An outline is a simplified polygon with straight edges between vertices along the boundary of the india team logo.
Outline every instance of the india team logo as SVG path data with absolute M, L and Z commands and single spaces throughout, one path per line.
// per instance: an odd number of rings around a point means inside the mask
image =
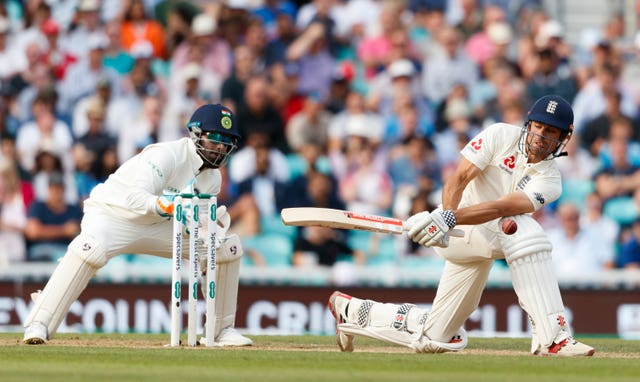
M 558 102 L 553 100 L 550 100 L 547 105 L 546 110 L 546 112 L 551 114 L 555 114 L 556 109 L 558 104 Z
M 226 129 L 230 129 L 232 126 L 231 113 L 227 111 L 223 110 L 221 112 L 223 116 L 222 117 L 220 122 L 221 122 L 222 127 Z

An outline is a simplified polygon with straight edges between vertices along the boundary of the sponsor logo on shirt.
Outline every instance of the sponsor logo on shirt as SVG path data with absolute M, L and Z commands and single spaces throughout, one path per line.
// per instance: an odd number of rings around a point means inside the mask
M 531 179 L 529 175 L 525 175 L 518 183 L 516 188 L 519 190 L 523 190 L 524 189 L 526 185 Z
M 507 157 L 503 160 L 503 164 L 510 169 L 513 169 L 515 166 L 515 157 L 516 156 L 512 155 L 508 157 Z
M 499 164 L 499 168 L 508 173 L 508 174 L 512 174 L 515 167 L 515 158 L 514 154 L 509 156 L 505 157 L 502 162 L 502 163 Z
M 535 198 L 540 204 L 544 204 L 545 202 L 545 200 L 542 194 L 537 192 L 533 194 Z
M 476 140 L 471 142 L 470 145 L 474 150 L 474 151 L 478 151 L 481 149 L 483 141 L 482 138 L 480 138 Z

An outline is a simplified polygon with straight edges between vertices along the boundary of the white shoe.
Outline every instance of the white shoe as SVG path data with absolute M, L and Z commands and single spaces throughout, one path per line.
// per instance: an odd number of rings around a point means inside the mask
M 552 345 L 544 349 L 539 349 L 533 353 L 534 355 L 547 356 L 563 356 L 567 357 L 584 356 L 591 356 L 595 353 L 595 349 L 592 347 L 577 341 L 573 337 L 569 337 L 557 342 L 552 343 Z
M 23 343 L 31 345 L 36 345 L 45 344 L 48 338 L 47 333 L 47 327 L 41 323 L 35 322 L 25 328 L 25 333 L 23 339 Z
M 252 340 L 242 335 L 236 330 L 232 327 L 228 327 L 223 329 L 215 340 L 214 345 L 222 347 L 231 346 L 250 346 L 254 343 Z M 202 344 L 204 339 L 204 338 L 200 340 Z
M 343 333 L 339 328 L 339 324 L 347 323 L 347 318 L 346 309 L 348 304 L 352 297 L 339 291 L 334 291 L 330 297 L 328 303 L 328 307 L 335 319 L 337 324 L 336 329 L 336 342 L 342 352 L 353 352 L 354 348 L 354 336 Z

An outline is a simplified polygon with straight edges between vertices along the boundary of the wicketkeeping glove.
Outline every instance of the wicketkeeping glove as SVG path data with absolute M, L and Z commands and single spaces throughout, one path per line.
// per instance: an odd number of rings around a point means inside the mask
M 438 246 L 439 247 L 447 247 L 449 243 L 449 238 L 448 231 L 456 225 L 456 220 L 452 210 L 442 210 L 438 208 L 431 213 L 426 211 L 418 213 L 412 216 L 407 220 L 407 224 L 410 228 L 407 235 L 415 242 L 426 247 Z
M 227 210 L 227 206 L 221 205 L 216 208 L 216 216 L 217 220 L 216 225 L 217 230 L 216 233 L 216 248 L 220 247 L 222 242 L 225 238 L 228 230 L 230 226 L 230 216 Z
M 174 203 L 175 195 L 164 194 L 158 197 L 156 201 L 155 208 L 156 213 L 161 216 L 167 218 L 171 218 L 174 213 Z

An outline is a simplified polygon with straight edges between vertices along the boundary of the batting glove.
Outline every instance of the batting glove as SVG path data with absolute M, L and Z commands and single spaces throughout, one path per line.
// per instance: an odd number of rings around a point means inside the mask
M 415 242 L 426 247 L 438 246 L 439 247 L 447 247 L 449 243 L 449 237 L 447 233 L 457 224 L 452 210 L 445 210 L 437 209 L 432 212 L 421 212 L 410 217 L 407 221 L 409 228 L 408 236 Z

